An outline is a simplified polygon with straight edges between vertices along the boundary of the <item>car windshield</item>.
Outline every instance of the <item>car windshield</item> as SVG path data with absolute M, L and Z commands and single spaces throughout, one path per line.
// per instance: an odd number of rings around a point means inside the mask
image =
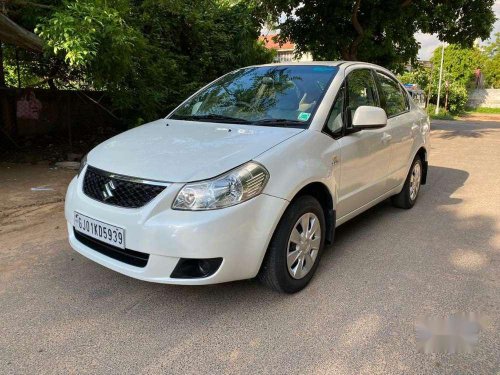
M 309 124 L 326 91 L 338 68 L 332 66 L 314 65 L 298 66 L 265 66 L 244 68 L 228 74 L 201 91 L 183 104 L 172 114 L 169 118 L 196 121 L 225 122 L 269 126 L 284 126 L 303 127 Z

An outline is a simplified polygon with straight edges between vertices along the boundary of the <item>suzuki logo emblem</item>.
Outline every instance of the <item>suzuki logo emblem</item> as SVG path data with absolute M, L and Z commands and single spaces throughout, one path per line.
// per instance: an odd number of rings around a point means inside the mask
M 113 192 L 116 188 L 112 180 L 110 180 L 104 185 L 104 189 L 102 192 L 103 199 L 106 201 L 114 196 Z

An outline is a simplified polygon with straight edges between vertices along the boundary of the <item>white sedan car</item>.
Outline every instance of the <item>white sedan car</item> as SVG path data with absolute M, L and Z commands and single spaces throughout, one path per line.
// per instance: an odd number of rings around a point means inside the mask
M 397 207 L 410 208 L 415 204 L 421 185 L 426 181 L 430 126 L 428 117 L 413 101 L 404 88 L 391 72 L 379 66 L 356 62 L 315 62 L 292 64 L 275 64 L 242 68 L 227 74 L 198 91 L 165 118 L 133 129 L 112 138 L 90 151 L 68 189 L 65 208 L 70 244 L 75 250 L 99 264 L 126 275 L 151 282 L 196 285 L 217 283 L 257 277 L 275 290 L 288 293 L 297 292 L 306 286 L 315 272 L 326 244 L 332 243 L 336 227 L 389 197 Z

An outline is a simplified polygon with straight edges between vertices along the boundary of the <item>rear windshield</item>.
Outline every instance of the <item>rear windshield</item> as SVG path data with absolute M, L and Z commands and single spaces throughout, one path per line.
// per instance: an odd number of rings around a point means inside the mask
M 254 125 L 279 126 L 295 126 L 300 127 L 307 126 L 310 122 L 338 68 L 330 66 L 311 65 L 305 66 L 273 66 L 244 68 L 231 73 L 218 80 L 181 105 L 169 118 L 197 121 L 248 123 Z

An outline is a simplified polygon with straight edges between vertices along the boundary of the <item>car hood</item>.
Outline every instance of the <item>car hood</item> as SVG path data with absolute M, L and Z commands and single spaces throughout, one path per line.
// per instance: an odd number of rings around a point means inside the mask
M 173 182 L 186 182 L 207 179 L 223 173 L 254 158 L 274 146 L 303 131 L 304 129 L 227 124 L 163 119 L 130 130 L 116 136 L 97 146 L 88 155 L 88 164 L 100 169 L 118 174 L 146 179 Z

